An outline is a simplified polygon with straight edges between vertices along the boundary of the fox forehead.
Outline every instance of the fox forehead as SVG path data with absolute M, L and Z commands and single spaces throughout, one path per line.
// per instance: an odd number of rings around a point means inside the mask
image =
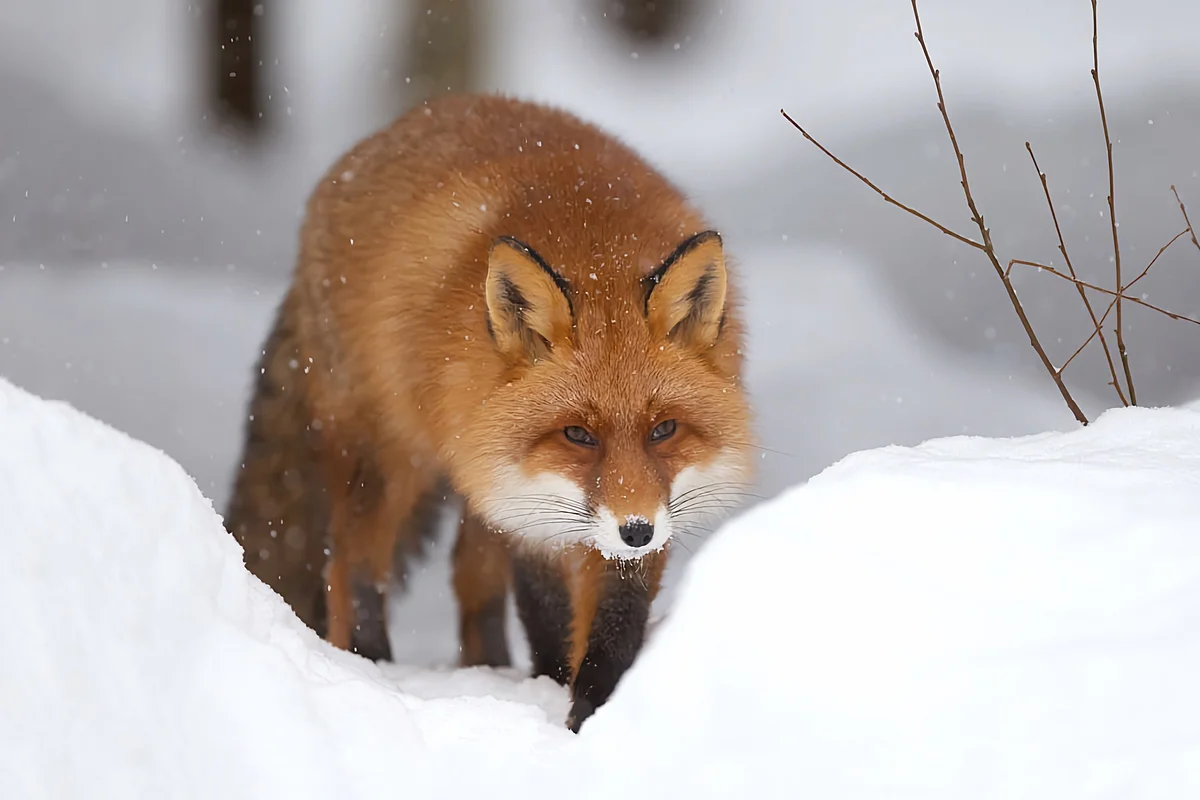
M 565 412 L 615 425 L 638 424 L 646 417 L 683 405 L 691 405 L 695 395 L 704 393 L 705 382 L 694 364 L 683 358 L 663 358 L 662 353 L 648 343 L 621 341 L 621 336 L 609 336 L 607 341 L 592 347 L 582 347 L 557 371 L 555 382 L 559 388 L 554 393 Z

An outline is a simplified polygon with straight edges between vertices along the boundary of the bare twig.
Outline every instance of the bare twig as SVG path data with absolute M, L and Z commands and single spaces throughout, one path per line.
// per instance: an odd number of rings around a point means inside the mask
M 1124 291 L 1126 292 L 1146 276 L 1157 261 L 1174 243 L 1189 231 L 1186 229 L 1176 234 L 1164 245 L 1158 250 L 1147 266 L 1142 272 L 1125 286 Z
M 1102 336 L 1102 326 L 1115 306 L 1116 297 L 1109 304 L 1089 336 L 1065 362 L 1059 367 L 1060 371 L 1065 370 L 1070 364 L 1087 346 L 1098 335 Z M 1138 276 L 1126 286 L 1126 292 L 1147 275 L 1157 261 L 1176 241 L 1189 232 L 1188 228 L 1178 233 L 1157 251 L 1154 257 Z
M 781 114 L 790 123 L 810 142 L 839 166 L 857 178 L 878 194 L 887 202 L 898 207 L 924 221 L 949 236 L 961 242 L 977 249 L 984 249 L 984 245 L 974 240 L 959 234 L 915 209 L 896 200 L 859 172 L 844 162 L 825 147 L 792 118 L 785 110 L 781 109 Z
M 1180 197 L 1176 188 L 1173 184 L 1170 188 L 1178 203 L 1182 214 L 1187 225 L 1187 231 L 1190 235 L 1191 241 L 1200 250 L 1200 241 L 1198 241 L 1197 236 L 1191 222 L 1184 204 Z
M 1013 265 L 1023 265 L 1037 268 L 1072 283 L 1115 298 L 1114 302 L 1126 301 L 1134 303 L 1155 311 L 1175 320 L 1186 321 L 1200 326 L 1200 321 L 1187 316 L 1178 314 L 1167 310 L 1136 297 L 1106 289 L 1074 277 L 1059 271 L 1053 267 L 1037 262 L 1019 259 L 1014 259 L 1009 262 L 1009 271 Z
M 1093 31 L 1093 66 L 1091 73 L 1096 92 L 1106 149 L 1109 188 L 1107 200 L 1109 205 L 1114 257 L 1116 292 L 1116 340 L 1126 380 L 1130 403 L 1136 405 L 1136 392 L 1132 377 L 1124 335 L 1122 300 L 1125 287 L 1122 282 L 1122 268 L 1118 232 L 1118 224 L 1115 212 L 1115 178 L 1112 145 L 1098 71 L 1098 23 L 1097 0 L 1091 0 Z
M 1086 425 L 1088 420 L 1063 381 L 1060 372 L 1056 369 L 1043 348 L 1028 318 L 1008 275 L 996 255 L 990 232 L 974 200 L 970 187 L 962 151 L 958 144 L 947 109 L 938 71 L 933 63 L 923 35 L 917 0 L 910 0 L 917 29 L 915 35 L 921 47 L 938 96 L 938 108 L 941 114 L 958 163 L 965 200 L 982 237 L 984 251 L 1004 286 L 1013 307 L 1033 347 L 1044 367 L 1055 383 L 1068 407 L 1079 422 Z
M 1076 283 L 1076 288 L 1094 327 L 1094 333 L 1099 337 L 1112 379 L 1111 383 L 1124 407 L 1130 405 L 1121 387 L 1115 364 L 1106 338 L 1103 334 L 1101 322 L 1097 318 L 1096 314 L 1084 288 Z M 1025 146 L 1030 156 L 1041 183 L 1059 243 L 1059 248 L 1071 277 L 1076 278 L 1077 274 L 1070 259 L 1048 186 L 1047 175 L 1041 170 L 1030 144 L 1027 140 Z M 1060 373 L 1065 368 L 1065 364 L 1058 369 Z

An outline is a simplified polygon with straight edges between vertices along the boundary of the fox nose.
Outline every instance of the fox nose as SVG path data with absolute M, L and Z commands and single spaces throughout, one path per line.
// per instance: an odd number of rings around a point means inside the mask
M 632 547 L 643 547 L 650 543 L 653 537 L 654 529 L 653 524 L 645 520 L 631 519 L 619 527 L 620 536 L 625 543 Z

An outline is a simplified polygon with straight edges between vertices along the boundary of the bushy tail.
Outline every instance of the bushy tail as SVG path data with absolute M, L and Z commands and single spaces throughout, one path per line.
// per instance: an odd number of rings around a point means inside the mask
M 259 372 L 247 420 L 242 458 L 225 518 L 226 527 L 244 547 L 247 568 L 283 597 L 303 621 L 323 636 L 325 624 L 323 572 L 327 558 L 326 532 L 328 521 L 327 490 L 319 472 L 319 435 L 309 426 L 312 420 L 303 393 L 304 367 L 294 329 L 291 295 L 281 305 L 258 366 Z

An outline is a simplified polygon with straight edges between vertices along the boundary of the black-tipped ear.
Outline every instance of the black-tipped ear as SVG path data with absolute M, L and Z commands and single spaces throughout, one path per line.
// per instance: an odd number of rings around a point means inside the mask
M 486 285 L 486 301 L 490 328 L 497 348 L 508 357 L 526 357 L 530 362 L 547 358 L 553 352 L 570 345 L 573 323 L 569 284 L 540 258 L 532 249 L 515 239 L 503 237 L 495 242 L 490 252 Z
M 685 241 L 647 280 L 651 285 L 646 300 L 645 310 L 652 334 L 657 338 L 669 338 L 689 347 L 705 350 L 717 341 L 725 311 L 727 276 L 721 236 L 714 231 L 705 231 Z

